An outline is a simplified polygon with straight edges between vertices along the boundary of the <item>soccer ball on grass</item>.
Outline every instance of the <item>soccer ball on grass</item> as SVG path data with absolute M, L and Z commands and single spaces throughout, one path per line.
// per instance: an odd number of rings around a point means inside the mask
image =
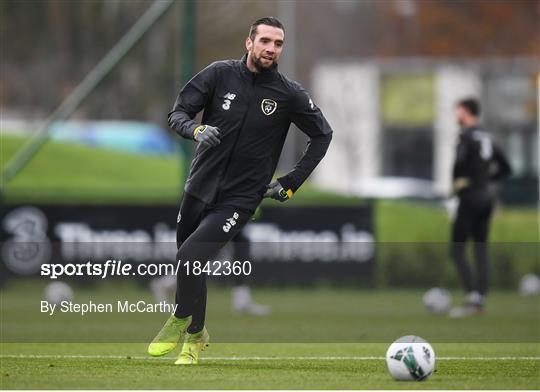
M 51 283 L 46 286 L 44 296 L 47 301 L 55 304 L 59 304 L 63 301 L 71 301 L 73 298 L 73 291 L 70 286 L 66 283 L 60 281 L 56 281 Z
M 452 297 L 449 291 L 445 289 L 436 287 L 432 288 L 425 293 L 423 297 L 423 303 L 426 308 L 430 313 L 439 314 L 444 314 L 448 312 L 452 306 Z
M 400 338 L 391 344 L 386 353 L 386 360 L 389 373 L 395 380 L 402 381 L 421 381 L 427 379 L 433 372 L 435 368 L 435 353 L 431 345 L 426 341 L 418 336 L 408 335 Z
M 519 284 L 519 291 L 522 296 L 535 296 L 540 294 L 540 278 L 533 274 L 528 274 L 523 276 Z

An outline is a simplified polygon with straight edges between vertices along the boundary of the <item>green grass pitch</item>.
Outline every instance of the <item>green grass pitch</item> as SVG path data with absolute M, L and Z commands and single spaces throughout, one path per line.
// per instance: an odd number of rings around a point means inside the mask
M 428 314 L 421 304 L 422 291 L 335 289 L 322 287 L 315 289 L 258 289 L 254 291 L 256 300 L 271 305 L 274 313 L 268 317 L 237 316 L 231 313 L 229 287 L 210 285 L 207 324 L 213 341 L 198 366 L 185 368 L 173 365 L 178 350 L 163 358 L 147 358 L 146 346 L 166 318 L 163 314 L 55 315 L 36 315 L 37 302 L 45 282 L 11 282 L 2 292 L 1 389 L 538 389 L 540 385 L 540 358 L 538 298 L 520 298 L 516 293 L 500 291 L 492 293 L 485 316 L 456 320 Z M 391 341 L 405 334 L 417 334 L 431 341 L 437 356 L 437 372 L 425 382 L 398 382 L 391 379 L 386 370 L 384 355 Z M 83 302 L 91 299 L 101 302 L 117 298 L 153 300 L 147 289 L 127 282 L 106 282 L 91 289 L 76 290 L 75 302 Z
M 264 344 L 216 343 L 207 349 L 205 358 L 200 365 L 192 367 L 180 367 L 173 365 L 174 357 L 148 358 L 144 356 L 145 344 L 44 344 L 6 345 L 2 352 L 2 389 L 538 389 L 540 365 L 538 345 L 518 344 L 441 344 L 435 346 L 438 357 L 436 373 L 424 382 L 398 382 L 391 379 L 386 370 L 384 355 L 387 344 Z
M 208 325 L 213 341 L 199 366 L 186 368 L 174 366 L 174 354 L 162 359 L 146 357 L 146 344 L 164 321 L 164 315 L 63 316 L 54 318 L 36 313 L 44 282 L 10 282 L 0 292 L 0 389 L 432 389 L 540 389 L 540 304 L 537 299 L 523 299 L 513 292 L 497 291 L 491 294 L 485 316 L 463 320 L 452 320 L 427 314 L 421 304 L 421 291 L 330 289 L 257 289 L 255 299 L 273 306 L 273 315 L 265 318 L 239 317 L 230 313 L 229 290 L 223 287 L 211 287 L 209 294 Z M 146 157 L 50 142 L 7 187 L 4 201 L 8 202 L 176 204 L 180 196 L 181 163 L 179 158 Z M 376 204 L 377 240 L 384 242 L 443 242 L 448 240 L 449 225 L 443 209 L 411 203 L 382 201 Z M 417 334 L 431 341 L 437 355 L 437 372 L 424 383 L 394 382 L 388 374 L 383 356 L 392 340 L 406 334 Z M 502 242 L 537 242 L 539 233 L 536 209 L 502 209 L 495 216 L 492 240 Z M 108 285 L 77 291 L 75 299 L 104 301 L 120 293 L 124 298 L 152 300 L 148 291 L 138 286 L 107 282 Z M 358 204 L 360 200 L 322 192 L 306 184 L 287 205 L 321 204 Z M 1 136 L 0 164 L 4 165 L 24 139 Z

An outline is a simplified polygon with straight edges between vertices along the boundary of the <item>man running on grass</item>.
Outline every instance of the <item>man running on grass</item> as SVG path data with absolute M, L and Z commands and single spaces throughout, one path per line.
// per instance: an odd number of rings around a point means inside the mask
M 321 112 L 301 86 L 278 72 L 277 67 L 284 42 L 284 28 L 276 18 L 266 17 L 255 21 L 245 42 L 247 53 L 241 60 L 228 60 L 214 62 L 190 80 L 179 93 L 173 109 L 169 114 L 169 126 L 181 136 L 198 142 L 186 184 L 177 222 L 177 260 L 184 262 L 198 260 L 204 263 L 240 232 L 264 197 L 270 197 L 282 202 L 290 199 L 325 155 L 332 137 L 332 130 Z M 183 347 L 175 364 L 197 364 L 202 349 L 208 345 L 209 335 L 205 325 L 206 295 L 206 274 L 187 273 L 187 269 L 181 267 L 178 272 L 176 298 L 177 309 L 147 348 L 151 356 L 162 356 L 173 350 L 180 339 L 184 338 Z M 292 122 L 310 138 L 305 153 L 290 173 L 271 182 L 289 127 Z M 202 124 L 195 123 L 194 118 L 203 109 Z

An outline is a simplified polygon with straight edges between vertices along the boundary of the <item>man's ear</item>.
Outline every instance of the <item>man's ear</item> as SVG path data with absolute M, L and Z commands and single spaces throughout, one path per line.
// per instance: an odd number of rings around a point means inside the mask
M 250 37 L 247 37 L 245 43 L 246 49 L 248 52 L 251 51 L 253 44 L 253 43 Z

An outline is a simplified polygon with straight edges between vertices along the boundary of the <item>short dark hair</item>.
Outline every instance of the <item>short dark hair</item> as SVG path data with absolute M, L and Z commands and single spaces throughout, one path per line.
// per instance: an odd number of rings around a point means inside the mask
M 458 107 L 462 107 L 467 110 L 470 114 L 476 117 L 480 116 L 481 112 L 481 106 L 479 100 L 475 98 L 465 98 L 458 101 L 457 105 Z
M 284 28 L 281 22 L 276 18 L 272 16 L 268 17 L 264 17 L 257 20 L 251 25 L 249 32 L 249 37 L 253 42 L 257 33 L 257 27 L 260 25 L 266 25 L 279 28 L 283 30 L 284 32 Z

